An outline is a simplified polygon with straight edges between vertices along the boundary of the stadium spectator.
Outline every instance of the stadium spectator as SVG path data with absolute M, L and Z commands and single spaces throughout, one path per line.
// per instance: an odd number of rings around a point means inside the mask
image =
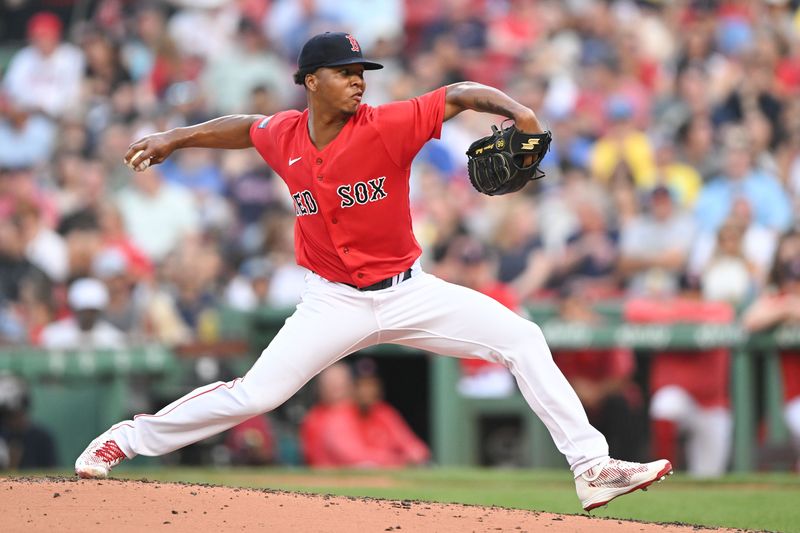
M 102 247 L 98 252 L 99 254 L 106 249 L 112 249 L 118 251 L 124 258 L 125 263 L 131 274 L 137 279 L 151 278 L 154 269 L 152 261 L 133 242 L 125 227 L 121 212 L 116 204 L 108 200 L 98 207 L 98 222 Z
M 12 218 L 19 206 L 23 204 L 31 206 L 37 210 L 41 217 L 41 222 L 48 228 L 56 228 L 58 217 L 55 200 L 52 193 L 41 178 L 40 174 L 30 167 L 0 167 L 0 218 Z
M 430 457 L 427 448 L 411 431 L 396 411 L 382 401 L 380 385 L 373 376 L 360 381 L 357 388 L 350 368 L 343 363 L 337 363 L 322 372 L 318 379 L 319 402 L 308 413 L 303 421 L 301 429 L 301 439 L 306 461 L 311 467 L 356 467 L 367 468 L 404 466 L 424 463 Z
M 567 241 L 578 229 L 580 222 L 577 215 L 578 206 L 585 202 L 592 202 L 604 207 L 612 203 L 607 197 L 607 190 L 592 179 L 586 169 L 572 164 L 563 164 L 558 174 L 559 178 L 556 184 L 545 190 L 537 202 L 539 211 L 539 226 L 543 243 L 548 251 L 553 251 L 554 260 L 562 256 Z M 618 223 L 622 224 L 623 208 L 616 211 Z M 631 185 L 628 189 L 636 197 Z M 615 194 L 621 187 L 614 187 Z
M 707 115 L 700 114 L 693 116 L 680 126 L 676 135 L 678 158 L 696 170 L 700 175 L 705 184 L 720 174 L 721 170 L 720 160 L 721 160 L 720 148 L 715 141 L 713 125 Z
M 707 87 L 710 76 L 707 71 L 696 66 L 689 66 L 678 72 L 673 78 L 674 86 L 673 90 L 661 95 L 654 105 L 653 112 L 654 123 L 660 136 L 669 139 L 675 139 L 681 136 L 693 121 L 707 117 L 710 112 L 711 100 Z M 686 148 L 698 148 L 691 145 Z
M 208 331 L 209 326 L 215 319 L 219 302 L 214 296 L 215 280 L 220 276 L 221 260 L 218 251 L 208 245 L 185 241 L 165 261 L 163 265 L 163 275 L 170 288 L 178 314 L 188 330 L 192 331 L 195 340 L 211 341 L 216 339 L 217 332 Z
M 243 311 L 251 311 L 268 305 L 269 286 L 271 282 L 272 267 L 268 259 L 255 257 L 245 261 L 241 266 L 236 276 L 231 279 L 225 290 L 225 303 L 232 308 Z
M 557 260 L 554 270 L 558 283 L 572 282 L 582 285 L 588 294 L 599 298 L 616 296 L 619 292 L 619 285 L 616 272 L 619 252 L 618 246 L 619 234 L 617 230 L 610 226 L 608 218 L 602 206 L 588 198 L 578 202 L 575 208 L 579 224 L 577 230 L 568 238 L 563 252 Z
M 224 57 L 231 51 L 239 23 L 241 19 L 241 14 L 235 5 L 223 0 L 206 0 L 198 3 L 185 3 L 183 8 L 176 11 L 170 18 L 167 25 L 169 35 L 177 46 L 179 52 L 185 56 L 195 56 L 202 61 L 210 61 L 220 57 Z
M 779 325 L 796 326 L 800 321 L 800 232 L 795 230 L 785 234 L 778 247 L 774 264 L 770 279 L 770 290 L 762 294 L 746 311 L 743 316 L 743 325 L 750 331 L 767 331 Z M 800 354 L 795 349 L 782 351 L 780 355 L 783 380 L 784 402 L 784 416 L 791 435 L 797 456 L 797 471 L 800 472 Z
M 263 22 L 263 28 L 264 34 L 270 36 L 272 43 L 280 48 L 286 58 L 296 58 L 302 46 L 307 39 L 320 31 L 336 31 L 341 21 L 338 11 L 334 4 L 312 0 L 276 0 Z
M 269 287 L 268 302 L 270 306 L 278 308 L 294 307 L 301 299 L 305 284 L 305 277 L 308 271 L 296 264 L 293 253 L 294 247 L 294 217 L 285 210 L 276 210 L 263 219 L 263 239 L 261 251 L 272 264 L 272 282 Z
M 650 370 L 650 403 L 651 435 L 654 455 L 668 457 L 677 468 L 685 468 L 690 475 L 697 477 L 719 477 L 727 471 L 733 428 L 728 395 L 730 355 L 728 348 L 713 348 L 704 350 L 665 350 L 654 352 Z M 726 324 L 733 322 L 735 312 L 729 304 L 721 302 L 706 302 L 685 295 L 670 300 L 642 299 L 630 300 L 625 304 L 624 319 L 634 323 L 662 324 L 691 323 Z M 681 453 L 678 445 L 683 434 L 686 438 L 685 450 Z
M 422 33 L 423 45 L 424 49 L 432 49 L 439 38 L 453 38 L 458 48 L 468 57 L 474 57 L 484 50 L 487 44 L 486 39 L 487 24 L 472 7 L 480 3 L 470 0 L 443 0 L 442 7 L 436 17 L 427 23 Z
M 32 421 L 30 417 L 31 399 L 28 384 L 19 377 L 9 374 L 0 374 L 0 470 L 28 470 L 53 468 L 57 466 L 57 452 L 55 440 L 48 429 Z
M 670 139 L 664 139 L 655 145 L 656 176 L 655 181 L 658 185 L 667 186 L 673 193 L 675 202 L 680 208 L 685 209 L 693 207 L 703 183 L 700 173 L 692 166 L 678 159 L 674 142 Z
M 632 104 L 620 96 L 613 96 L 606 104 L 606 118 L 609 123 L 608 132 L 596 141 L 592 150 L 590 163 L 593 176 L 602 183 L 608 184 L 620 179 L 624 180 L 632 179 L 638 188 L 645 190 L 652 188 L 655 183 L 656 173 L 656 166 L 653 147 L 645 132 L 639 129 L 634 122 L 634 109 Z
M 25 257 L 33 264 L 46 273 L 51 280 L 57 282 L 65 281 L 70 270 L 69 257 L 66 240 L 46 225 L 39 207 L 32 203 L 21 203 L 16 206 L 14 217 L 25 252 Z
M 716 126 L 720 127 L 729 123 L 738 124 L 745 122 L 752 114 L 764 115 L 773 132 L 780 133 L 780 117 L 782 110 L 782 103 L 774 93 L 775 81 L 774 71 L 776 67 L 774 59 L 770 58 L 771 54 L 765 54 L 762 50 L 754 46 L 746 49 L 739 59 L 740 67 L 737 72 L 737 83 L 731 85 L 731 90 L 714 110 L 712 116 Z
M 227 432 L 225 440 L 225 445 L 231 455 L 231 463 L 235 465 L 260 466 L 271 464 L 275 461 L 276 449 L 275 437 L 268 419 L 265 415 L 259 415 L 242 422 Z
M 730 224 L 740 229 L 744 228 L 741 245 L 741 254 L 750 266 L 757 288 L 763 287 L 770 272 L 778 240 L 776 232 L 765 227 L 752 220 L 752 211 L 749 203 L 745 198 L 741 197 L 735 200 L 726 224 Z M 698 234 L 695 238 L 687 267 L 687 273 L 690 279 L 699 279 L 717 252 L 719 232 L 706 231 Z
M 379 41 L 394 41 L 403 37 L 402 32 L 404 21 L 404 8 L 405 0 L 341 0 L 337 5 L 336 13 L 341 19 L 342 27 L 352 34 L 359 36 L 359 43 L 365 50 L 374 50 Z M 365 11 L 369 11 L 369 16 L 364 16 Z
M 199 214 L 200 231 L 210 232 L 223 231 L 233 223 L 233 213 L 229 204 L 225 202 L 223 195 L 225 188 L 224 178 L 220 166 L 207 150 L 188 150 L 161 167 L 160 171 L 165 183 L 177 185 L 191 192 L 195 201 L 195 209 Z
M 180 64 L 180 60 L 175 43 L 169 36 L 166 27 L 167 20 L 166 9 L 157 3 L 147 2 L 138 7 L 131 25 L 133 29 L 125 38 L 121 51 L 122 60 L 129 70 L 133 79 L 137 82 L 144 82 L 147 92 L 162 96 L 165 89 L 177 74 Z
M 57 128 L 53 121 L 42 115 L 33 113 L 24 107 L 16 104 L 0 90 L 0 167 L 31 167 L 45 164 L 52 154 L 55 144 Z
M 13 56 L 3 80 L 3 86 L 15 104 L 21 107 L 57 118 L 72 108 L 80 99 L 81 82 L 84 71 L 84 59 L 80 49 L 69 43 L 62 41 L 62 22 L 55 14 L 47 12 L 39 12 L 28 21 L 27 28 L 28 45 Z
M 695 206 L 696 216 L 699 228 L 704 231 L 714 231 L 721 226 L 731 209 L 736 198 L 742 196 L 746 198 L 752 207 L 754 221 L 774 231 L 782 232 L 788 229 L 792 221 L 791 205 L 789 197 L 780 182 L 772 175 L 754 169 L 749 144 L 744 131 L 740 129 L 733 129 L 728 131 L 724 147 L 724 169 L 722 174 L 704 186 Z
M 290 77 L 291 73 L 285 62 L 272 50 L 257 26 L 251 21 L 245 19 L 240 22 L 233 49 L 228 53 L 216 58 L 205 68 L 201 81 L 203 90 L 210 102 L 211 107 L 215 113 L 229 114 L 248 111 L 247 104 L 252 91 L 257 87 L 269 87 L 278 100 L 278 107 L 282 108 L 291 103 L 294 95 L 294 88 L 281 82 Z
M 81 43 L 86 63 L 86 70 L 83 77 L 84 89 L 90 102 L 94 100 L 104 103 L 115 93 L 131 82 L 131 77 L 121 58 L 119 48 L 112 40 L 112 36 L 99 30 L 89 30 L 82 37 Z
M 101 281 L 91 278 L 81 278 L 71 284 L 67 296 L 67 301 L 72 315 L 49 324 L 44 328 L 41 334 L 41 345 L 47 349 L 75 350 L 80 349 L 118 349 L 126 346 L 126 338 L 122 332 L 102 317 L 109 300 L 108 290 Z
M 738 220 L 730 219 L 718 230 L 715 251 L 700 275 L 700 286 L 704 300 L 711 301 L 723 301 L 735 305 L 742 304 L 754 295 L 757 287 L 756 266 L 745 256 L 744 245 L 745 228 Z
M 121 190 L 117 198 L 117 204 L 124 221 L 125 227 L 133 243 L 147 254 L 148 258 L 155 263 L 161 263 L 165 258 L 179 243 L 196 238 L 200 222 L 195 200 L 185 188 L 165 182 L 158 169 L 148 169 L 143 172 L 137 172 L 132 179 L 132 183 Z
M 18 227 L 9 219 L 0 219 L 0 301 L 13 300 L 18 299 L 20 280 L 28 273 L 38 269 L 25 258 L 23 246 Z
M 142 337 L 143 331 L 141 302 L 137 301 L 136 292 L 136 282 L 132 274 L 128 260 L 124 253 L 117 248 L 107 246 L 95 255 L 92 262 L 92 275 L 105 284 L 109 295 L 108 303 L 104 311 L 104 317 L 113 326 L 122 332 L 131 340 Z
M 510 199 L 495 229 L 494 241 L 497 248 L 497 280 L 507 285 L 523 300 L 530 298 L 547 285 L 553 266 L 551 257 L 545 250 L 538 228 L 536 205 L 531 199 L 524 197 Z
M 621 274 L 627 282 L 629 293 L 633 295 L 657 297 L 670 296 L 676 294 L 694 235 L 694 225 L 691 217 L 677 206 L 670 189 L 662 185 L 655 188 L 649 193 L 648 212 L 636 218 L 623 228 L 621 236 L 619 268 Z
M 431 455 L 427 445 L 418 438 L 399 412 L 384 399 L 383 384 L 377 373 L 374 362 L 369 359 L 361 359 L 356 366 L 357 373 L 355 381 L 355 400 L 359 410 L 361 426 L 364 437 L 370 446 L 389 450 L 406 466 L 421 465 L 427 463 Z

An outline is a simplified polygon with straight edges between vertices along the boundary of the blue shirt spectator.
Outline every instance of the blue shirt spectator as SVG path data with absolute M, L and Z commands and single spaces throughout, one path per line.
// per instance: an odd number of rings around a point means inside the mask
M 186 151 L 186 154 L 176 154 L 176 157 L 168 159 L 160 165 L 160 172 L 166 182 L 182 186 L 196 193 L 208 193 L 216 195 L 222 195 L 226 186 L 220 169 L 208 155 L 198 151 Z
M 751 144 L 746 131 L 740 127 L 733 127 L 725 132 L 722 173 L 706 185 L 701 191 L 695 206 L 696 219 L 700 230 L 716 232 L 728 216 L 736 200 L 745 199 L 752 208 L 753 221 L 773 231 L 782 232 L 788 229 L 792 223 L 792 207 L 789 195 L 775 176 L 754 168 L 751 152 Z
M 716 231 L 723 223 L 737 198 L 746 198 L 752 207 L 755 222 L 776 231 L 783 232 L 791 226 L 792 220 L 791 204 L 788 195 L 779 182 L 774 176 L 761 172 L 751 170 L 748 174 L 740 178 L 732 178 L 723 175 L 713 180 L 702 189 L 695 207 L 697 223 L 703 231 Z
M 2 95 L 0 95 L 0 166 L 13 168 L 28 167 L 48 162 L 52 154 L 55 142 L 56 128 L 51 120 L 41 115 L 31 113 L 15 106 Z

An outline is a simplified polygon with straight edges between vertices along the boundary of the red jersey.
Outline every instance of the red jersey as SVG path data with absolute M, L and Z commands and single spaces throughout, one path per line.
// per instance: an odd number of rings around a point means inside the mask
M 375 107 L 362 104 L 334 139 L 320 151 L 313 145 L 308 132 L 309 111 L 286 111 L 255 121 L 250 131 L 252 141 L 260 155 L 286 183 L 293 198 L 297 219 L 295 227 L 295 250 L 297 263 L 329 280 L 364 287 L 393 276 L 409 268 L 422 252 L 413 234 L 409 200 L 409 181 L 411 162 L 426 141 L 440 136 L 444 116 L 446 87 L 418 97 Z
M 788 402 L 800 396 L 800 349 L 794 348 L 786 349 L 780 351 L 781 366 L 783 382 L 783 390 L 785 401 Z M 778 303 L 788 295 L 784 294 L 776 294 L 765 297 L 771 302 Z
M 632 377 L 635 369 L 635 363 L 632 351 L 626 348 L 612 348 L 608 349 L 588 349 L 558 350 L 553 352 L 554 359 L 558 367 L 567 378 L 582 378 L 594 382 L 601 382 L 606 380 Z
M 710 348 L 703 350 L 674 350 L 657 352 L 651 365 L 650 386 L 651 394 L 668 385 L 675 385 L 685 389 L 702 407 L 726 407 L 729 403 L 729 368 L 730 350 L 726 348 Z M 682 323 L 731 323 L 735 317 L 734 309 L 727 303 L 676 298 L 668 301 L 644 300 L 630 300 L 625 306 L 625 318 L 632 323 L 657 323 L 661 324 Z
M 782 371 L 785 401 L 788 403 L 796 398 L 800 397 L 800 350 L 781 351 L 781 367 Z
M 345 466 L 368 467 L 397 467 L 409 464 L 418 464 L 428 459 L 430 454 L 424 443 L 416 437 L 396 410 L 383 402 L 378 403 L 367 413 L 362 413 L 354 402 L 347 401 L 332 405 L 318 405 L 312 408 L 303 420 L 300 435 L 306 461 L 312 467 L 340 467 Z

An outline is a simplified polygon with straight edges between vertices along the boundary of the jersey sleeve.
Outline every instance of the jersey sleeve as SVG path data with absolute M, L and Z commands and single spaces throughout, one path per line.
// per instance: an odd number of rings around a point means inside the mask
M 409 167 L 413 159 L 425 143 L 431 139 L 440 137 L 444 115 L 446 87 L 442 87 L 436 90 L 408 100 L 389 103 L 375 108 L 375 126 L 394 163 L 403 168 Z
M 271 157 L 275 152 L 274 147 L 274 136 L 270 127 L 273 123 L 273 115 L 260 118 L 254 121 L 250 128 L 250 137 L 254 146 L 263 159 L 272 167 Z

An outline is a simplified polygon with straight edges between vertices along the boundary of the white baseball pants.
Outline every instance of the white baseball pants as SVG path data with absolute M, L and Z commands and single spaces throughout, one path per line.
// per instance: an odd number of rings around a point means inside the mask
M 650 415 L 652 419 L 672 421 L 681 431 L 685 431 L 688 435 L 685 451 L 688 471 L 691 476 L 701 478 L 719 477 L 725 474 L 730 457 L 732 441 L 733 425 L 732 415 L 729 409 L 722 407 L 702 408 L 687 391 L 678 386 L 670 385 L 659 389 L 652 397 L 650 407 Z
M 540 328 L 489 297 L 470 289 L 448 283 L 422 271 L 415 265 L 412 278 L 388 289 L 365 292 L 309 274 L 302 302 L 244 377 L 225 383 L 219 382 L 198 388 L 152 415 L 140 415 L 112 427 L 112 436 L 129 459 L 138 454 L 153 456 L 162 455 L 228 429 L 251 417 L 277 408 L 323 369 L 353 352 L 378 343 L 394 343 L 449 356 L 479 358 L 503 364 L 512 372 L 525 399 L 547 427 L 558 448 L 565 456 L 576 477 L 608 456 L 608 447 L 604 436 L 591 426 L 577 396 L 555 364 Z

